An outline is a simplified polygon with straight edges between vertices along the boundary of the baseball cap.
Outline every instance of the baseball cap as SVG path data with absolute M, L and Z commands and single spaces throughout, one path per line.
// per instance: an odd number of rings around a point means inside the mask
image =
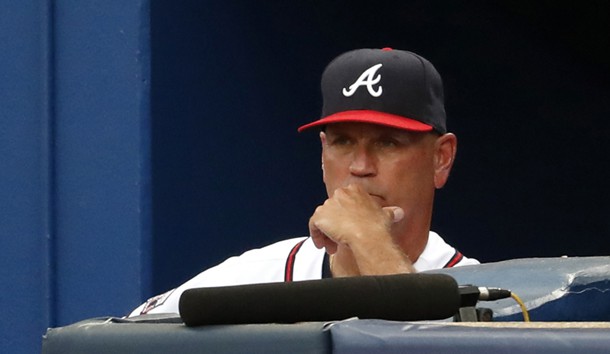
M 432 64 L 424 58 L 412 52 L 387 48 L 381 49 L 358 49 L 342 54 L 329 63 L 322 75 L 321 85 L 323 100 L 322 114 L 320 119 L 297 128 L 299 132 L 314 127 L 340 122 L 364 122 L 388 126 L 401 129 L 426 132 L 434 130 L 440 133 L 446 133 L 446 116 L 444 106 L 443 86 L 441 77 Z

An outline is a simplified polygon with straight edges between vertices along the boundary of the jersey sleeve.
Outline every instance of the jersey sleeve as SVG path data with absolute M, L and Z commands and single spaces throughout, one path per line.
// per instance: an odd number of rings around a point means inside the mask
M 152 297 L 131 312 L 129 316 L 157 313 L 179 313 L 178 306 L 181 294 L 187 289 L 205 287 L 213 287 L 259 283 L 280 282 L 284 281 L 284 273 L 287 257 L 294 246 L 307 238 L 301 237 L 281 241 L 265 247 L 248 251 L 239 256 L 232 257 L 219 264 L 200 273 L 180 286 L 165 293 Z M 299 253 L 296 258 L 295 275 L 295 280 L 310 276 L 316 270 L 301 270 L 301 263 L 305 262 Z M 306 241 L 303 248 L 306 253 L 311 251 Z M 321 265 L 317 272 L 321 274 Z
M 476 259 L 466 257 L 456 249 L 445 242 L 439 235 L 432 231 L 430 231 L 427 244 L 424 250 L 417 260 L 413 265 L 418 272 L 459 266 L 480 264 Z

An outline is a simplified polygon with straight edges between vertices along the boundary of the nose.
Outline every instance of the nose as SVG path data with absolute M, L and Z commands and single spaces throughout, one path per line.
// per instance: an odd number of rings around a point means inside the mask
M 349 169 L 350 173 L 354 176 L 361 177 L 370 177 L 376 175 L 376 159 L 373 155 L 366 147 L 362 146 L 363 147 L 359 147 L 353 151 L 352 160 L 350 164 Z

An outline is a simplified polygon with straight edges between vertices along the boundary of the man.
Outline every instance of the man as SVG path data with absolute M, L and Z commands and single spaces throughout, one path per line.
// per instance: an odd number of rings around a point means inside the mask
M 340 55 L 327 66 L 322 77 L 323 106 L 321 119 L 300 127 L 299 131 L 320 127 L 323 178 L 329 199 L 316 209 L 309 221 L 310 236 L 286 240 L 230 258 L 219 265 L 203 272 L 179 287 L 149 300 L 133 311 L 131 315 L 150 313 L 177 313 L 180 295 L 188 288 L 316 279 L 334 277 L 406 273 L 479 263 L 473 259 L 466 258 L 430 229 L 435 189 L 442 188 L 447 180 L 456 154 L 457 138 L 447 131 L 441 78 L 430 62 L 414 53 L 386 48 L 356 50 Z

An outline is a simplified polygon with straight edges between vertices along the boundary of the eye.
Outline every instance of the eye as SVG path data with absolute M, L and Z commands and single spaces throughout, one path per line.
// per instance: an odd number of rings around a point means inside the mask
M 352 144 L 352 139 L 346 136 L 334 136 L 330 141 L 330 145 L 337 146 L 347 146 Z
M 377 146 L 383 148 L 390 148 L 399 146 L 399 141 L 393 138 L 387 137 L 383 137 L 385 138 L 380 138 L 376 143 Z

